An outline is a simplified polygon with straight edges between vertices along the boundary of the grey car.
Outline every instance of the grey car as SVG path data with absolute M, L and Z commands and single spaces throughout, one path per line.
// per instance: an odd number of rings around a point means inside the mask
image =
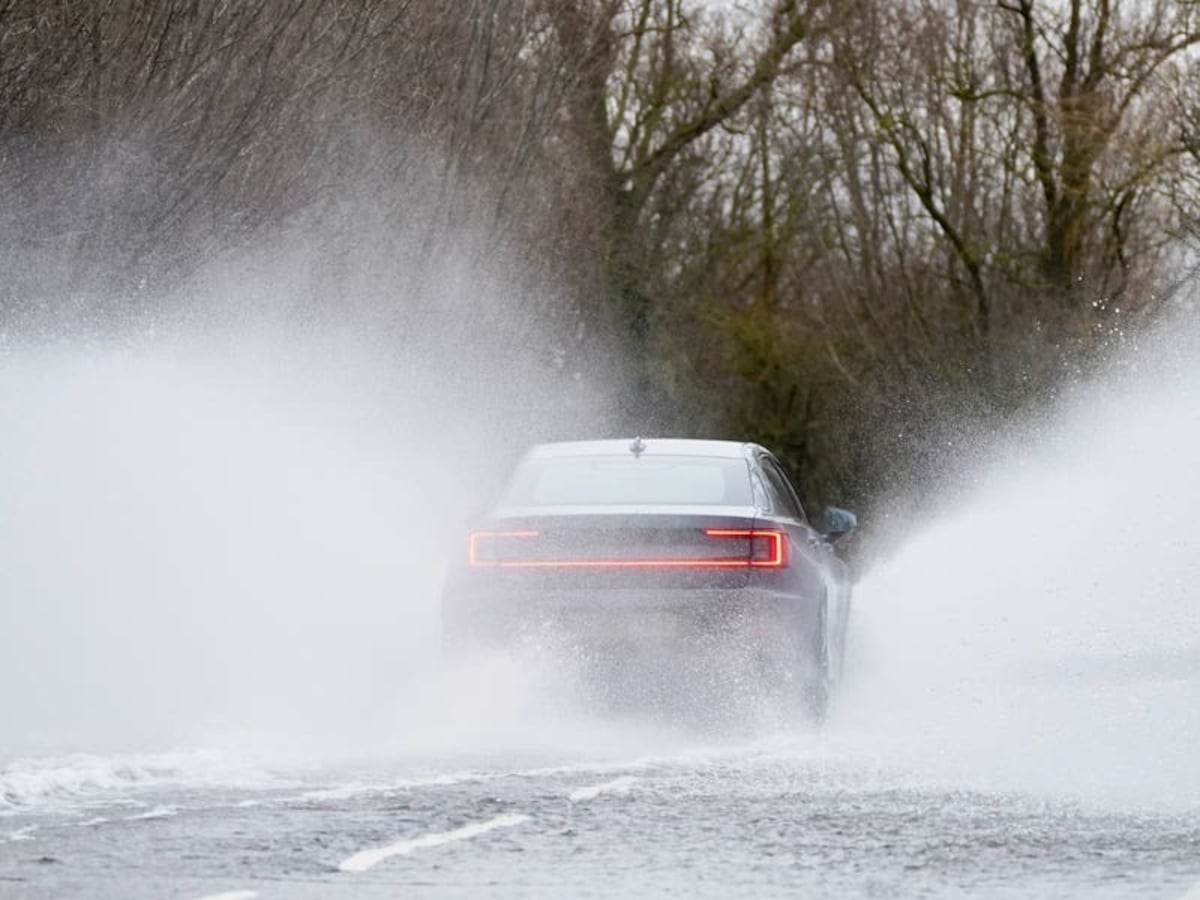
M 729 441 L 630 438 L 533 446 L 519 463 L 495 507 L 474 526 L 447 579 L 443 602 L 443 628 L 447 648 L 514 645 L 533 634 L 608 660 L 628 660 L 632 651 L 698 659 L 714 648 L 739 662 L 738 679 L 751 672 L 767 689 L 791 698 L 818 719 L 841 672 L 851 599 L 851 580 L 846 566 L 834 551 L 834 543 L 856 526 L 854 515 L 842 509 L 826 509 L 822 529 L 812 526 L 776 457 L 758 444 Z

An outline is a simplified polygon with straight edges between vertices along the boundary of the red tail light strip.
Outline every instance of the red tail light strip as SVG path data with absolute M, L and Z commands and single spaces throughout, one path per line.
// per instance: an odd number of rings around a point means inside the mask
M 751 541 L 751 557 L 746 565 L 753 567 L 781 567 L 786 564 L 785 549 L 785 532 L 778 530 L 743 529 L 708 529 L 704 532 L 710 537 L 746 538 Z M 767 551 L 761 558 L 755 555 L 755 543 L 759 540 L 765 541 Z
M 469 566 L 474 567 L 526 568 L 645 568 L 696 567 L 732 568 L 761 567 L 778 568 L 786 565 L 786 537 L 784 532 L 776 530 L 744 529 L 705 529 L 705 535 L 717 538 L 741 538 L 750 540 L 750 553 L 746 557 L 634 559 L 508 559 L 492 560 L 480 558 L 479 545 L 480 539 L 503 538 L 532 538 L 540 535 L 539 531 L 488 531 L 471 533 L 469 540 Z M 764 541 L 765 552 L 758 556 L 756 542 Z

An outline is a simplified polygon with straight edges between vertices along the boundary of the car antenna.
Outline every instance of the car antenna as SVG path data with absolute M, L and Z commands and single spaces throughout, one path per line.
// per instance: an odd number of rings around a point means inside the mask
M 640 457 L 640 455 L 646 450 L 646 444 L 640 436 L 637 436 L 630 445 L 629 448 L 630 452 L 634 455 L 635 459 Z

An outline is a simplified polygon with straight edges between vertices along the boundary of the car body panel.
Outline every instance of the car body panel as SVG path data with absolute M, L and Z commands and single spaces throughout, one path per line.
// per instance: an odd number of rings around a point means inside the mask
M 559 443 L 533 447 L 522 460 L 499 506 L 475 525 L 468 553 L 449 573 L 443 603 L 444 628 L 450 642 L 482 642 L 505 645 L 532 635 L 596 647 L 667 642 L 679 646 L 726 640 L 751 655 L 776 655 L 827 685 L 840 675 L 851 594 L 849 573 L 827 540 L 811 526 L 774 456 L 759 445 L 727 441 L 637 440 Z M 606 503 L 599 494 L 586 502 L 534 503 L 539 474 L 569 472 L 550 493 L 569 502 L 589 493 L 592 484 L 569 466 L 601 466 L 598 482 L 620 482 L 625 472 L 647 484 L 674 465 L 688 475 L 666 493 L 695 489 L 697 498 L 719 489 L 708 473 L 696 467 L 711 464 L 727 481 L 745 478 L 750 489 L 731 483 L 724 490 L 742 503 Z M 771 533 L 778 533 L 787 558 L 777 565 L 770 559 Z

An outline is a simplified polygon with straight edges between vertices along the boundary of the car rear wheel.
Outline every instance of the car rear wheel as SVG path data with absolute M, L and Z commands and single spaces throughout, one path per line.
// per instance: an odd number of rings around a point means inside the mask
M 829 655 L 828 626 L 828 600 L 821 603 L 817 625 L 810 639 L 809 648 L 811 662 L 804 694 L 804 712 L 809 719 L 818 724 L 824 721 L 828 710 L 831 691 L 831 671 Z
M 811 721 L 818 724 L 823 722 L 827 714 L 830 697 L 830 686 L 827 670 L 823 665 L 821 670 L 811 678 L 804 688 L 803 705 L 803 713 Z
M 762 656 L 760 669 L 765 696 L 779 708 L 786 722 L 804 720 L 820 724 L 827 713 L 831 691 L 831 678 L 826 636 L 826 618 L 823 605 L 817 622 L 807 627 L 796 626 L 781 633 L 779 643 Z

